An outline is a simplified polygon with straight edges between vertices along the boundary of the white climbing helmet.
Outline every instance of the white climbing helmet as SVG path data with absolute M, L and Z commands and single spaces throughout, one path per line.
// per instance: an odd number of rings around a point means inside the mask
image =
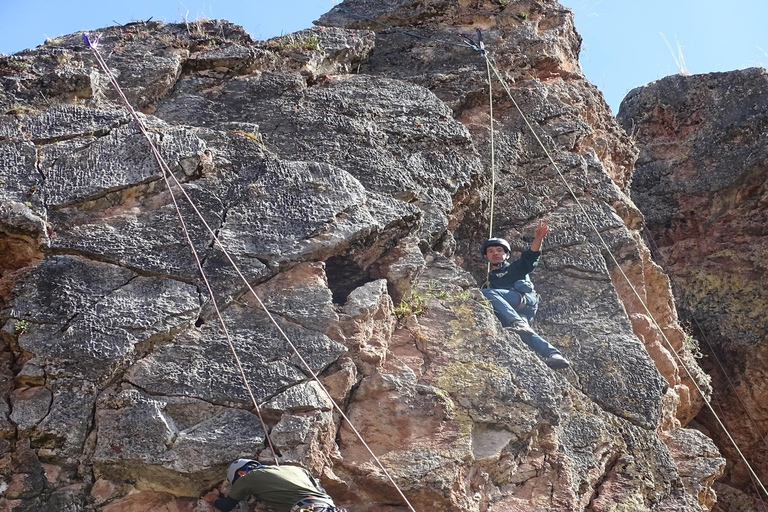
M 231 485 L 233 484 L 236 478 L 237 471 L 244 468 L 250 464 L 254 467 L 248 469 L 255 469 L 262 466 L 261 464 L 254 460 L 250 459 L 238 459 L 229 466 L 227 473 L 227 479 Z

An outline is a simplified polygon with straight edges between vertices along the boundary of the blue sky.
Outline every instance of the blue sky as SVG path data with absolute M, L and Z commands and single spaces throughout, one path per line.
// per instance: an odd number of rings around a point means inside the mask
M 679 43 L 687 71 L 694 74 L 739 69 L 753 66 L 768 67 L 768 1 L 764 0 L 640 0 L 561 0 L 562 4 L 574 10 L 577 28 L 584 40 L 580 61 L 587 78 L 602 90 L 614 113 L 628 90 L 680 71 L 662 35 L 667 39 L 677 57 Z M 42 44 L 46 38 L 79 31 L 150 18 L 172 22 L 199 18 L 223 18 L 243 26 L 254 38 L 265 39 L 311 26 L 312 22 L 338 2 L 334 0 L 252 0 L 248 2 L 232 0 L 164 0 L 94 1 L 67 2 L 48 0 L 0 0 L 0 53 L 12 53 Z

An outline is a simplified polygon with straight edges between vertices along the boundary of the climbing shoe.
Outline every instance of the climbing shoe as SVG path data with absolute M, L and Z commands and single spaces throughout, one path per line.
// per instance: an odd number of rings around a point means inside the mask
M 570 367 L 570 362 L 559 353 L 553 353 L 545 358 L 545 364 L 553 369 L 564 369 Z

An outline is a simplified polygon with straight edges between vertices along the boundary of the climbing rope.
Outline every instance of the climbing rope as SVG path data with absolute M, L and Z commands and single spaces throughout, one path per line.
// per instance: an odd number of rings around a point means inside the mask
M 489 91 L 490 145 L 491 159 L 491 183 L 489 207 L 490 208 L 489 219 L 489 228 L 488 239 L 493 238 L 495 190 L 496 182 L 495 159 L 494 128 L 493 105 L 492 79 L 489 61 L 486 56 L 486 62 L 487 76 Z M 485 286 L 490 286 L 491 261 L 487 261 L 486 282 Z M 483 55 L 485 55 L 484 48 Z
M 675 356 L 679 364 L 683 368 L 706 405 L 717 421 L 747 467 L 752 476 L 758 483 L 764 493 L 768 494 L 765 487 L 715 410 L 710 401 L 704 394 L 693 375 L 677 352 L 650 310 L 620 265 L 588 213 L 563 174 L 547 148 L 514 98 L 509 87 L 495 66 L 486 51 L 484 56 L 488 65 L 498 79 L 518 113 L 543 151 L 596 235 L 612 261 L 655 326 Z
M 613 262 L 677 359 L 696 389 L 751 473 L 752 477 L 758 482 L 764 493 L 768 494 L 764 486 L 729 432 L 704 394 L 690 371 L 681 358 L 630 280 L 621 267 L 601 234 L 556 163 L 548 150 L 515 100 L 508 86 L 494 65 L 484 48 L 479 30 L 477 45 L 469 38 L 470 43 L 458 44 L 431 38 L 408 32 L 367 17 L 355 14 L 339 7 L 341 12 L 382 25 L 408 36 L 447 45 L 465 47 L 477 50 L 484 56 L 488 73 L 489 91 L 491 159 L 492 182 L 491 186 L 489 239 L 493 233 L 493 225 L 496 177 L 495 172 L 495 158 L 491 72 L 496 76 L 531 133 L 551 163 Z M 152 141 L 142 122 L 130 105 L 96 48 L 83 34 L 86 42 L 93 51 L 99 63 L 149 143 L 161 169 L 188 242 L 195 256 L 196 262 L 207 288 L 222 326 L 227 331 L 214 300 L 213 294 L 185 227 L 182 215 L 177 205 L 168 178 L 172 180 L 213 238 L 216 244 L 282 336 L 297 356 L 307 371 L 329 398 L 334 408 L 347 423 L 351 429 L 387 477 L 411 511 L 416 512 L 399 487 L 354 426 L 304 359 L 250 285 L 184 189 L 170 170 Z M 228 342 L 239 367 L 241 376 L 258 412 L 258 406 L 252 394 L 234 346 L 228 338 Z
M 261 412 L 245 373 L 241 362 L 220 311 L 213 291 L 203 269 L 201 261 L 192 241 L 186 224 L 173 192 L 168 176 L 174 176 L 148 132 L 144 123 L 139 117 L 124 94 L 100 53 L 96 45 L 98 37 L 95 42 L 91 42 L 85 33 L 83 37 L 86 43 L 92 50 L 97 62 L 106 75 L 121 101 L 128 110 L 143 135 L 148 142 L 153 155 L 161 170 L 162 175 L 186 240 L 194 258 L 196 265 L 207 290 L 213 307 L 225 335 L 226 340 L 235 360 L 240 375 L 265 433 L 265 437 L 272 454 L 275 464 L 279 466 L 279 462 L 274 448 L 272 444 L 266 424 L 263 419 Z
M 152 140 L 143 122 L 133 109 L 97 48 L 98 37 L 92 42 L 85 32 L 83 38 L 86 44 L 92 51 L 100 67 L 109 78 L 111 84 L 126 107 L 150 146 L 153 154 L 160 167 L 189 246 L 194 255 L 198 269 L 205 283 L 219 320 L 227 336 L 227 341 L 234 357 L 243 381 L 261 422 L 276 464 L 279 465 L 276 454 L 269 437 L 267 429 L 235 348 L 229 336 L 222 316 L 216 304 L 215 298 L 188 232 L 181 212 L 176 202 L 169 178 L 173 183 L 193 210 L 229 263 L 263 310 L 269 319 L 300 361 L 306 371 L 327 396 L 333 406 L 374 460 L 411 511 L 416 512 L 408 499 L 348 417 L 335 401 L 330 393 L 290 339 L 252 287 L 201 213 L 194 202 L 172 172 Z
M 768 439 L 761 431 L 752 415 L 726 370 L 704 330 L 698 320 L 692 309 L 688 304 L 687 295 L 684 289 L 671 280 L 672 288 L 676 289 L 675 296 L 680 298 L 689 311 L 690 316 L 708 347 L 710 353 L 717 364 L 729 387 L 735 395 L 751 425 L 754 430 L 758 434 L 764 445 L 768 450 Z M 644 236 L 651 250 L 656 255 L 653 257 L 665 262 L 665 258 L 657 245 L 654 241 L 648 229 L 644 228 Z M 764 510 L 768 510 L 758 489 L 756 484 L 750 475 L 751 480 L 757 495 L 760 500 Z M 723 407 L 716 398 L 717 404 L 722 412 Z M 669 274 L 674 278 L 674 273 L 668 269 Z M 669 268 L 666 264 L 662 266 Z

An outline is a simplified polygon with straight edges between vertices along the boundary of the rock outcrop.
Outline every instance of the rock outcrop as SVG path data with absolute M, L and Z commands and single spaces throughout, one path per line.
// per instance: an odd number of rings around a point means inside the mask
M 659 263 L 669 272 L 675 285 L 677 302 L 700 341 L 701 364 L 713 378 L 713 407 L 762 482 L 768 481 L 768 336 L 768 293 L 764 285 L 768 279 L 765 257 L 768 252 L 768 74 L 765 69 L 753 68 L 740 71 L 702 75 L 669 77 L 632 91 L 623 102 L 618 116 L 626 129 L 633 132 L 641 151 L 632 183 L 632 196 L 644 213 Z M 697 418 L 728 460 L 726 475 L 720 485 L 756 495 L 750 472 L 712 413 L 707 408 Z M 722 510 L 741 510 L 739 492 L 726 491 L 732 509 L 725 505 Z
M 241 455 L 271 461 L 263 430 L 244 387 L 177 217 L 176 200 L 281 462 L 310 468 L 339 503 L 354 511 L 408 510 L 361 443 L 332 407 L 331 397 L 340 405 L 417 510 L 612 510 L 705 511 L 715 502 L 711 484 L 725 464 L 706 436 L 682 428 L 701 407 L 690 381 L 708 390 L 678 323 L 668 281 L 641 240 L 642 217 L 626 193 L 635 152 L 597 91 L 580 73 L 572 13 L 553 1 L 477 2 L 348 0 L 323 17 L 318 27 L 264 42 L 254 41 L 237 26 L 220 21 L 178 25 L 139 23 L 101 30 L 101 51 L 179 183 L 275 319 L 268 318 L 177 189 L 170 193 L 145 141 L 76 33 L 0 60 L 0 201 L 0 238 L 3 292 L 0 401 L 0 465 L 4 468 L 0 504 L 8 510 L 211 510 L 228 462 Z M 534 277 L 543 300 L 536 327 L 574 363 L 569 371 L 554 373 L 513 334 L 503 330 L 477 289 L 484 265 L 477 252 L 488 229 L 491 186 L 487 74 L 484 57 L 465 47 L 444 44 L 473 27 L 481 28 L 496 66 L 558 165 L 553 167 L 497 81 L 493 85 L 496 144 L 495 234 L 524 249 L 539 218 L 552 220 L 544 262 Z M 664 342 L 638 298 L 642 298 L 666 335 Z M 684 375 L 673 352 L 696 368 Z M 287 344 L 277 326 L 302 354 L 306 367 Z M 329 395 L 308 375 L 317 372 Z

